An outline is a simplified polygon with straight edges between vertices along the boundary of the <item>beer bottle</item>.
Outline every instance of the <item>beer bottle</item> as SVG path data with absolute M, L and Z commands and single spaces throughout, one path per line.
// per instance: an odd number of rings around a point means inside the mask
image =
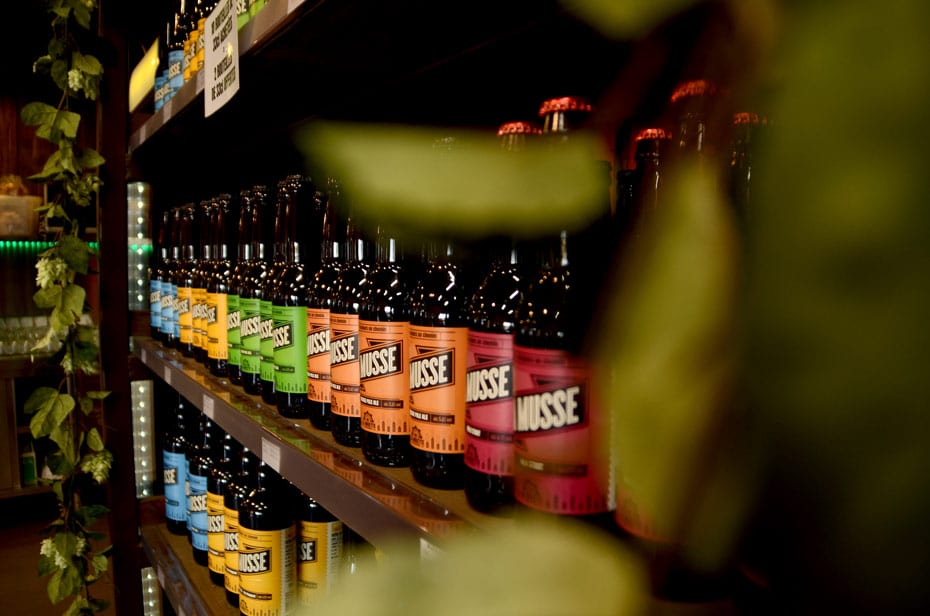
M 456 246 L 451 240 L 445 238 L 428 241 L 428 264 L 412 293 L 410 313 L 409 344 L 411 469 L 415 480 L 428 487 L 450 489 L 462 489 L 464 478 L 466 379 L 468 332 L 467 302 L 470 291 L 462 284 L 462 276 L 456 260 Z
M 321 262 L 319 268 L 309 281 L 307 288 L 307 321 L 308 343 L 307 365 L 308 377 L 308 404 L 309 418 L 313 426 L 321 430 L 331 431 L 331 400 L 330 375 L 331 347 L 330 312 L 335 293 L 336 285 L 345 254 L 344 241 L 346 236 L 345 227 L 340 216 L 341 188 L 335 179 L 329 177 L 325 193 L 326 202 L 321 243 Z
M 194 280 L 195 286 L 193 292 L 193 307 L 194 357 L 200 363 L 206 366 L 207 352 L 207 326 L 206 322 L 207 304 L 207 289 L 213 270 L 213 261 L 215 257 L 214 234 L 214 212 L 211 200 L 202 200 L 199 204 L 197 220 L 198 235 L 201 241 L 201 247 L 199 263 Z
M 184 46 L 187 35 L 188 22 L 185 17 L 187 10 L 187 0 L 177 0 L 176 9 L 172 17 L 170 35 L 168 43 L 168 78 L 171 91 L 171 98 L 184 84 Z
M 753 155 L 757 149 L 760 138 L 764 138 L 764 133 L 768 124 L 767 118 L 763 115 L 753 112 L 739 112 L 734 114 L 731 128 L 732 132 L 730 143 L 730 148 L 726 173 L 728 193 L 731 203 L 738 218 L 743 221 L 747 215 L 752 199 L 753 176 L 758 174 L 758 169 L 754 169 Z
M 193 237 L 193 229 L 194 219 L 193 204 L 188 204 L 182 207 L 180 238 L 181 246 L 180 259 L 176 267 L 177 293 L 176 306 L 177 318 L 179 326 L 179 337 L 177 347 L 185 357 L 193 357 L 194 353 L 193 337 L 192 303 L 195 272 L 197 265 L 197 253 Z
M 242 616 L 263 616 L 269 614 L 286 614 L 294 610 L 296 595 L 296 528 L 290 491 L 277 473 L 262 461 L 257 468 L 255 489 L 239 505 L 239 608 Z
M 409 333 L 409 318 L 410 280 L 403 265 L 404 255 L 401 239 L 395 231 L 383 224 L 376 229 L 375 262 L 365 281 L 359 316 L 359 340 L 360 398 L 363 455 L 371 462 L 383 466 L 406 466 L 410 464 L 409 367 L 407 361 L 407 352 Z
M 174 207 L 171 214 L 171 230 L 170 259 L 166 268 L 167 284 L 163 281 L 162 288 L 162 323 L 163 345 L 168 348 L 177 348 L 180 329 L 178 325 L 176 308 L 177 298 L 177 272 L 180 259 L 180 243 L 181 207 Z
M 236 461 L 241 459 L 241 445 L 228 433 L 222 432 L 221 451 L 210 471 L 207 482 L 207 516 L 208 538 L 208 568 L 211 581 L 218 586 L 223 586 L 225 577 L 224 497 L 235 470 Z
M 196 49 L 200 34 L 197 28 L 196 4 L 197 0 L 188 0 L 186 13 L 184 18 L 186 22 L 186 37 L 184 41 L 183 79 L 186 82 L 191 80 L 196 72 Z
M 672 133 L 662 128 L 651 127 L 640 130 L 635 137 L 635 165 L 631 181 L 632 185 L 634 210 L 632 226 L 638 225 L 643 219 L 651 216 L 660 205 L 660 199 L 663 175 L 665 171 L 666 156 L 671 143 Z
M 271 405 L 276 405 L 273 331 L 274 327 L 273 314 L 273 301 L 280 276 L 285 266 L 285 255 L 286 247 L 285 224 L 286 202 L 283 198 L 284 188 L 284 179 L 278 182 L 276 195 L 269 201 L 274 209 L 273 219 L 274 223 L 272 250 L 266 275 L 263 282 L 260 304 L 260 337 L 261 359 L 260 376 L 261 384 L 260 391 L 263 401 Z
M 207 367 L 214 376 L 228 377 L 228 306 L 227 299 L 229 288 L 229 279 L 234 262 L 231 258 L 236 241 L 237 217 L 234 213 L 236 205 L 229 194 L 223 192 L 213 200 L 215 249 L 212 271 L 207 281 L 206 294 Z
M 201 440 L 198 447 L 193 450 L 190 463 L 190 485 L 189 506 L 191 522 L 192 544 L 194 560 L 199 564 L 206 567 L 208 563 L 209 541 L 209 529 L 207 503 L 207 493 L 209 476 L 216 462 L 219 443 L 219 428 L 205 414 L 201 413 L 199 419 L 199 429 Z
M 343 548 L 343 523 L 313 499 L 295 488 L 298 501 L 297 514 L 297 602 L 302 606 L 312 605 L 332 592 L 336 585 L 342 564 Z
M 357 220 L 350 210 L 347 220 L 346 243 L 347 247 L 346 262 L 339 272 L 330 314 L 331 340 L 331 426 L 333 437 L 338 443 L 352 447 L 359 447 L 361 443 L 359 378 L 359 314 L 361 287 L 369 268 L 369 247 Z
M 166 436 L 163 448 L 164 489 L 166 518 L 166 527 L 172 533 L 178 535 L 187 535 L 187 500 L 185 492 L 185 486 L 187 479 L 187 465 L 186 461 L 189 444 L 187 439 L 186 418 L 187 412 L 186 408 L 187 402 L 181 395 L 177 393 L 177 400 L 173 413 L 172 422 Z
M 281 415 L 290 418 L 305 418 L 309 417 L 307 345 L 307 306 L 306 299 L 309 273 L 318 269 L 319 257 L 317 248 L 322 228 L 321 203 L 314 184 L 307 178 L 297 175 L 289 175 L 279 189 L 279 199 L 285 203 L 285 263 L 279 274 L 273 299 L 273 352 L 276 407 Z M 307 249 L 310 245 L 314 247 L 315 256 L 310 260 Z
M 228 282 L 227 303 L 227 332 L 228 354 L 227 372 L 229 381 L 235 385 L 242 386 L 241 353 L 241 317 L 239 291 L 246 273 L 251 266 L 252 256 L 252 246 L 250 241 L 251 207 L 250 191 L 240 191 L 237 220 L 235 263 L 231 270 Z
M 609 417 L 598 396 L 589 359 L 584 353 L 586 327 L 596 302 L 605 261 L 603 236 L 589 227 L 574 233 L 564 230 L 538 243 L 537 266 L 518 309 L 514 345 L 515 400 L 514 433 L 515 470 L 514 491 L 516 501 L 530 508 L 552 514 L 581 517 L 610 528 L 614 506 L 608 454 Z M 544 101 L 540 112 L 543 118 L 544 134 L 552 148 L 567 142 L 575 130 L 583 127 L 591 107 L 583 101 L 569 97 Z
M 251 257 L 238 287 L 240 319 L 240 353 L 243 390 L 248 394 L 257 395 L 261 393 L 261 306 L 262 292 L 267 276 L 266 249 L 270 251 L 273 225 L 273 218 L 267 210 L 267 188 L 263 185 L 255 185 L 250 189 L 241 191 L 240 198 L 243 204 L 248 203 L 251 214 L 248 243 L 251 247 Z
M 719 156 L 719 123 L 714 121 L 717 115 L 717 106 L 720 102 L 717 85 L 705 78 L 680 82 L 674 89 L 670 98 L 670 109 L 675 125 L 672 148 L 669 154 L 672 159 L 689 159 L 696 160 L 700 166 L 713 165 Z
M 153 258 L 149 268 L 150 288 L 150 334 L 151 338 L 158 341 L 162 341 L 161 322 L 161 287 L 165 274 L 168 257 L 168 237 L 170 221 L 170 212 L 166 210 L 162 214 L 161 222 L 158 229 L 157 243 L 153 251 Z
M 224 558 L 225 562 L 224 579 L 225 592 L 228 603 L 234 607 L 239 607 L 239 589 L 240 585 L 239 566 L 239 513 L 242 502 L 247 498 L 255 486 L 258 461 L 255 455 L 246 447 L 242 447 L 236 470 L 229 478 L 224 495 Z

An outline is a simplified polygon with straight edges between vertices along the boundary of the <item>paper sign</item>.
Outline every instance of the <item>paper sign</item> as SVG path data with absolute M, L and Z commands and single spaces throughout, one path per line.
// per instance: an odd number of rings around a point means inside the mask
M 203 412 L 210 420 L 214 420 L 214 399 L 207 394 L 203 394 L 203 404 L 202 406 Z
M 171 385 L 172 383 L 172 373 L 169 366 L 164 366 L 163 370 L 164 376 L 164 380 L 166 384 Z
M 141 360 L 143 364 L 147 364 L 147 351 L 144 347 L 141 350 Z
M 287 13 L 289 14 L 302 4 L 303 4 L 304 0 L 288 0 Z
M 265 438 L 262 438 L 261 457 L 264 462 L 270 467 L 277 472 L 280 473 L 280 447 L 275 443 Z
M 205 23 L 204 36 L 204 59 L 205 83 L 204 87 L 205 117 L 209 116 L 229 101 L 239 88 L 239 59 L 238 38 L 236 4 L 234 0 L 220 0 Z

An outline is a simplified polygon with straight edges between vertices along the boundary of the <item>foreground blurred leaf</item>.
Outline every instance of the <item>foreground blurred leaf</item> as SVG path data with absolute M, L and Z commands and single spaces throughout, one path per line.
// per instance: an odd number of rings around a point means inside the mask
M 538 235 L 562 229 L 576 229 L 600 216 L 609 176 L 593 162 L 598 142 L 595 136 L 576 132 L 571 140 L 555 151 L 541 146 L 517 153 L 503 151 L 493 134 L 455 130 L 455 146 L 450 150 L 437 150 L 434 142 L 449 135 L 441 129 L 407 126 L 332 124 L 312 124 L 299 135 L 297 143 L 309 160 L 314 160 L 351 188 L 354 207 L 361 218 L 395 223 L 414 232 L 425 230 L 468 237 L 504 233 Z
M 664 19 L 682 11 L 691 5 L 697 3 L 697 0 L 562 0 L 562 4 L 608 35 L 618 39 L 625 39 L 639 36 Z

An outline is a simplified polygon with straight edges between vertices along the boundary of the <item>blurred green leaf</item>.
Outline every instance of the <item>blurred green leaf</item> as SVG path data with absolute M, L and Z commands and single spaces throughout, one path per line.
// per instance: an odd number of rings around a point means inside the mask
M 649 30 L 662 20 L 682 11 L 690 5 L 695 4 L 697 0 L 561 0 L 564 6 L 577 14 L 588 23 L 601 30 L 607 35 L 620 39 L 634 38 Z

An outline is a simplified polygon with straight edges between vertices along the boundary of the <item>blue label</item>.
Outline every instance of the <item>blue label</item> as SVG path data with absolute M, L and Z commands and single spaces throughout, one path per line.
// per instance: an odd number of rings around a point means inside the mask
M 191 516 L 189 500 L 190 496 L 190 469 L 189 458 L 185 457 L 184 463 L 185 473 L 185 480 L 184 491 L 185 495 L 184 502 L 186 523 L 188 532 L 191 530 Z
M 165 502 L 167 519 L 178 522 L 186 521 L 187 515 L 187 499 L 185 494 L 186 474 L 186 459 L 183 453 L 176 453 L 164 451 L 163 456 Z
M 207 551 L 207 546 L 208 533 L 206 504 L 207 492 L 207 477 L 191 474 L 189 480 L 190 485 L 189 508 L 193 547 L 198 550 Z
M 168 78 L 172 90 L 176 91 L 184 84 L 183 71 L 183 66 L 184 54 L 183 50 L 172 50 L 168 52 Z
M 165 335 L 173 335 L 173 322 L 176 318 L 174 311 L 175 287 L 169 282 L 162 281 L 161 288 L 161 332 Z
M 161 282 L 155 279 L 150 279 L 150 326 L 158 331 L 161 326 Z

